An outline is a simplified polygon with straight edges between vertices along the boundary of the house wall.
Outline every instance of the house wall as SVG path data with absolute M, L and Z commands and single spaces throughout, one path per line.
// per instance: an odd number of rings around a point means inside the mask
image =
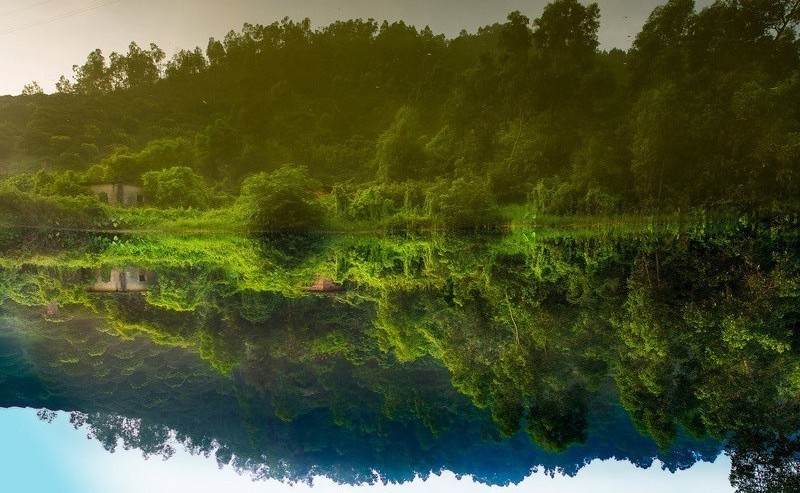
M 132 207 L 140 205 L 143 205 L 144 201 L 143 188 L 138 186 L 126 184 L 118 184 L 119 189 L 118 192 L 118 198 L 120 205 L 127 207 Z
M 153 278 L 153 275 L 142 269 L 135 268 L 121 269 L 114 268 L 110 270 L 110 275 L 104 280 L 103 272 L 98 269 L 95 273 L 95 281 L 89 289 L 93 292 L 141 292 L 146 291 Z
M 94 184 L 88 185 L 89 189 L 99 198 L 100 194 L 105 194 L 107 198 L 107 202 L 112 205 L 116 204 L 116 188 L 115 184 L 108 183 L 106 184 Z
M 100 184 L 92 184 L 88 185 L 89 189 L 99 198 L 101 194 L 106 194 L 109 205 L 118 205 L 126 207 L 131 207 L 144 204 L 144 199 L 143 188 L 135 185 L 120 183 L 104 183 Z
M 105 292 L 113 292 L 120 291 L 121 285 L 119 271 L 118 269 L 111 269 L 110 277 L 108 275 L 108 280 L 104 280 L 103 272 L 98 269 L 95 274 L 95 283 L 91 286 L 90 291 Z
M 123 274 L 125 277 L 125 290 L 129 292 L 135 292 L 146 291 L 151 279 L 151 275 L 142 269 L 126 269 Z

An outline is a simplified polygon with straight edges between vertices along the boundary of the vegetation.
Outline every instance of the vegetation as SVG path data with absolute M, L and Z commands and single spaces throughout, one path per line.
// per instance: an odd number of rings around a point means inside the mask
M 536 214 L 607 215 L 620 213 L 668 213 L 704 207 L 704 209 L 780 212 L 797 208 L 800 135 L 800 46 L 796 30 L 800 21 L 795 3 L 787 0 L 761 2 L 717 1 L 697 12 L 691 0 L 670 0 L 654 10 L 627 52 L 597 50 L 600 12 L 596 4 L 583 5 L 576 0 L 553 0 L 534 21 L 519 12 L 508 14 L 508 21 L 451 39 L 401 23 L 349 20 L 312 30 L 308 20 L 246 25 L 221 40 L 210 39 L 206 49 L 181 50 L 168 61 L 163 50 L 131 43 L 127 53 L 107 56 L 95 49 L 70 77 L 62 77 L 57 94 L 43 95 L 32 84 L 21 96 L 0 98 L 0 168 L 6 177 L 2 194 L 21 194 L 36 210 L 75 215 L 72 223 L 112 220 L 119 213 L 68 201 L 83 194 L 82 181 L 123 180 L 147 185 L 148 203 L 159 208 L 222 209 L 213 215 L 238 228 L 275 229 L 336 228 L 354 225 L 371 229 L 443 226 L 449 228 L 474 228 L 498 223 L 497 208 L 524 207 Z M 255 181 L 277 172 L 274 179 L 288 178 L 287 163 L 296 163 L 313 193 L 302 200 L 306 218 L 283 225 L 267 200 L 254 205 Z M 25 217 L 0 209 L 6 223 L 23 224 Z M 236 203 L 265 208 L 238 215 Z
M 537 463 L 550 472 L 573 473 L 593 458 L 625 457 L 646 467 L 657 457 L 673 470 L 727 451 L 732 461 L 731 481 L 740 491 L 791 490 L 796 483 L 800 403 L 798 198 L 800 194 L 800 8 L 795 0 L 717 1 L 697 12 L 693 0 L 670 0 L 655 9 L 627 52 L 598 50 L 599 7 L 574 0 L 553 0 L 534 21 L 515 11 L 502 23 L 451 39 L 401 23 L 345 20 L 312 31 L 308 20 L 244 26 L 206 47 L 180 51 L 170 61 L 155 44 L 105 56 L 98 48 L 49 96 L 33 83 L 19 97 L 0 97 L 0 224 L 24 228 L 0 229 L 0 321 L 16 328 L 0 331 L 0 377 L 5 405 L 34 405 L 67 410 L 110 450 L 119 443 L 169 457 L 171 429 L 186 447 L 257 475 L 302 481 L 321 471 L 343 482 L 409 479 L 445 468 L 501 485 L 521 478 Z M 152 274 L 145 293 L 90 294 L 98 274 L 133 267 Z M 122 208 L 100 203 L 87 188 L 87 182 L 134 182 L 146 195 L 144 207 Z M 340 283 L 337 295 L 315 293 L 311 285 L 320 280 Z M 387 234 L 320 234 L 325 230 L 379 233 Z M 481 230 L 470 237 L 455 230 Z
M 296 457 L 299 468 L 285 477 L 304 476 L 301 464 L 337 464 L 342 478 L 363 478 L 379 464 L 389 469 L 410 459 L 377 457 L 386 446 L 377 430 L 416 426 L 409 477 L 433 449 L 479 450 L 449 442 L 472 428 L 459 420 L 475 420 L 494 443 L 535 445 L 510 463 L 551 464 L 553 470 L 574 471 L 589 456 L 659 457 L 673 467 L 688 467 L 700 455 L 714 457 L 726 439 L 743 492 L 751 471 L 771 470 L 770 456 L 781 461 L 777 475 L 794 464 L 786 454 L 799 428 L 796 330 L 800 265 L 796 216 L 760 222 L 744 216 L 729 224 L 710 223 L 567 232 L 518 229 L 507 235 L 362 236 L 96 236 L 5 231 L 0 262 L 1 310 L 18 324 L 45 327 L 81 326 L 89 319 L 98 331 L 129 341 L 150 341 L 161 347 L 179 349 L 205 362 L 205 371 L 238 385 L 237 400 L 251 392 L 268 397 L 259 406 L 265 430 L 279 421 L 293 431 L 289 444 L 304 443 L 311 460 Z M 138 266 L 153 275 L 146 294 L 89 294 L 96 272 L 117 266 Z M 314 452 L 345 439 L 325 442 L 338 427 L 375 441 L 356 477 L 349 459 L 344 463 Z M 650 438 L 630 452 L 596 442 L 624 428 L 634 443 L 635 429 Z M 212 438 L 237 448 L 237 456 L 264 452 L 240 437 L 221 432 Z M 49 335 L 43 339 L 62 363 L 40 363 L 51 370 L 85 360 L 80 353 L 60 352 Z M 320 276 L 340 282 L 345 290 L 335 295 L 315 294 L 306 289 Z M 311 422 L 327 431 L 316 441 L 293 434 Z M 431 388 L 394 386 L 408 370 Z M 358 397 L 346 384 L 369 390 L 369 397 Z M 86 372 L 107 366 L 86 361 Z M 544 451 L 567 453 L 558 460 Z M 631 422 L 616 415 L 624 408 Z M 517 468 L 511 478 L 528 472 Z

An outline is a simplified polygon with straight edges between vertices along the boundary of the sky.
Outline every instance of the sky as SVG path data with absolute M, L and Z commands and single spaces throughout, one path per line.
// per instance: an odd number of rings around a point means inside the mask
M 454 37 L 463 29 L 473 32 L 480 26 L 504 21 L 509 11 L 518 10 L 532 19 L 539 17 L 548 0 L 224 0 L 0 0 L 0 95 L 20 93 L 25 84 L 36 81 L 49 93 L 61 74 L 72 77 L 72 65 L 83 63 L 90 52 L 99 47 L 106 56 L 113 51 L 125 53 L 131 40 L 144 47 L 154 41 L 169 57 L 180 49 L 205 48 L 209 37 L 222 38 L 230 30 L 239 30 L 244 22 L 268 24 L 288 16 L 293 19 L 310 18 L 314 26 L 323 26 L 340 19 L 363 18 L 402 20 L 421 28 L 428 24 L 434 32 Z M 600 43 L 603 49 L 617 48 L 627 49 L 651 11 L 662 0 L 596 0 L 601 9 Z M 698 0 L 698 7 L 707 4 L 709 0 Z
M 249 477 L 238 475 L 229 468 L 218 469 L 215 460 L 191 455 L 181 450 L 167 462 L 157 457 L 144 461 L 138 451 L 118 449 L 114 454 L 108 453 L 94 440 L 86 440 L 85 431 L 72 429 L 66 414 L 62 413 L 50 424 L 37 419 L 35 409 L 0 409 L 0 458 L 3 490 L 33 493 L 140 493 L 189 491 L 193 493 L 257 493 L 426 493 L 452 491 L 467 493 L 500 493 L 535 492 L 539 493 L 640 492 L 644 484 L 648 493 L 671 493 L 677 491 L 701 491 L 705 493 L 730 493 L 734 490 L 727 481 L 730 463 L 726 456 L 721 457 L 713 464 L 699 463 L 688 470 L 673 474 L 663 470 L 656 464 L 646 470 L 636 468 L 629 463 L 616 461 L 596 461 L 585 467 L 573 478 L 558 476 L 551 478 L 543 474 L 532 475 L 519 484 L 508 488 L 492 487 L 475 483 L 469 478 L 458 480 L 450 473 L 404 484 L 361 486 L 339 486 L 324 478 L 317 478 L 312 488 L 305 484 L 291 486 L 277 481 L 253 482 Z

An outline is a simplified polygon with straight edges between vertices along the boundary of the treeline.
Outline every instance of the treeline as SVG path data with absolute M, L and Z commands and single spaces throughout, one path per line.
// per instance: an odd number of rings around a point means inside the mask
M 302 200 L 318 201 L 334 192 L 336 199 L 332 215 L 343 221 L 446 214 L 468 204 L 479 223 L 497 221 L 495 205 L 523 204 L 536 213 L 597 214 L 685 210 L 694 206 L 773 210 L 796 206 L 800 157 L 800 62 L 797 33 L 800 7 L 790 0 L 720 0 L 698 12 L 692 0 L 671 0 L 655 9 L 627 52 L 598 50 L 599 7 L 572 0 L 555 0 L 534 21 L 516 11 L 506 21 L 451 39 L 398 22 L 351 19 L 313 30 L 308 20 L 245 26 L 220 40 L 210 39 L 206 49 L 182 50 L 168 60 L 155 44 L 145 49 L 132 42 L 126 54 L 93 51 L 70 78 L 61 77 L 56 95 L 42 95 L 32 83 L 22 96 L 0 98 L 0 163 L 6 173 L 39 169 L 79 172 L 82 179 L 143 181 L 146 174 L 174 167 L 189 167 L 222 202 L 238 195 L 243 179 L 258 173 L 272 173 L 286 165 L 303 166 L 313 188 Z M 210 208 L 219 202 L 184 198 L 202 187 L 196 182 L 157 205 Z M 459 227 L 463 217 L 446 221 Z
M 369 351 L 361 364 L 353 366 L 332 352 L 312 356 L 305 352 L 277 355 L 313 334 L 337 324 L 334 319 L 354 310 L 319 298 L 300 304 L 310 326 L 298 342 L 282 327 L 260 331 L 270 340 L 260 340 L 252 352 L 252 372 L 245 383 L 239 376 L 225 377 L 211 370 L 195 353 L 138 338 L 122 339 L 102 332 L 85 322 L 46 323 L 32 311 L 14 310 L 14 319 L 0 319 L 0 375 L 5 379 L 0 394 L 1 406 L 37 408 L 43 420 L 52 420 L 55 415 L 45 409 L 69 411 L 71 424 L 109 451 L 135 449 L 147 456 L 170 457 L 179 446 L 257 478 L 299 482 L 322 476 L 343 484 L 385 481 L 404 483 L 448 471 L 491 485 L 506 485 L 524 480 L 535 466 L 551 474 L 574 475 L 592 460 L 627 460 L 639 467 L 649 467 L 657 457 L 671 470 L 684 469 L 699 461 L 710 462 L 720 453 L 721 444 L 685 438 L 669 451 L 659 451 L 650 439 L 637 433 L 620 407 L 603 402 L 603 419 L 586 445 L 573 447 L 565 454 L 546 453 L 523 436 L 500 440 L 487 413 L 476 408 L 449 385 L 447 372 L 430 360 L 401 364 Z M 128 313 L 142 308 L 135 298 L 116 299 Z M 272 351 L 261 345 L 283 338 L 284 344 Z M 20 333 L 7 328 L 12 323 Z

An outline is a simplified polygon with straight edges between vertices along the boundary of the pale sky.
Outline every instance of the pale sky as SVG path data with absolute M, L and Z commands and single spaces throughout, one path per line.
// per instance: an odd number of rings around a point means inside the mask
M 553 478 L 540 473 L 528 477 L 522 483 L 505 488 L 483 485 L 466 478 L 459 480 L 451 473 L 403 484 L 352 486 L 340 486 L 324 478 L 316 479 L 312 489 L 305 484 L 289 485 L 275 481 L 253 482 L 249 477 L 237 475 L 229 468 L 218 469 L 214 460 L 190 455 L 182 450 L 166 461 L 156 457 L 143 461 L 139 451 L 118 449 L 114 454 L 108 453 L 95 441 L 85 439 L 85 430 L 74 430 L 63 412 L 50 424 L 38 420 L 34 409 L 0 409 L 0 465 L 3 491 L 43 493 L 152 493 L 157 492 L 228 493 L 435 493 L 450 492 L 473 493 L 597 493 L 601 492 L 632 493 L 645 490 L 649 493 L 672 493 L 676 491 L 712 493 L 732 493 L 733 489 L 728 482 L 730 460 L 723 455 L 713 463 L 698 463 L 689 469 L 673 474 L 662 469 L 658 463 L 647 469 L 639 469 L 626 462 L 612 461 L 595 461 L 585 467 L 574 477 L 557 476 Z
M 314 26 L 322 26 L 339 19 L 364 18 L 403 20 L 419 27 L 430 26 L 433 31 L 452 37 L 463 29 L 473 32 L 480 26 L 504 21 L 508 11 L 519 10 L 532 19 L 540 16 L 546 0 L 190 0 L 0 0 L 0 94 L 19 94 L 25 84 L 35 80 L 49 93 L 60 75 L 72 76 L 72 65 L 84 63 L 88 53 L 99 47 L 106 56 L 113 51 L 126 52 L 131 40 L 146 48 L 153 41 L 170 56 L 180 49 L 205 48 L 209 37 L 222 38 L 230 29 L 239 30 L 244 22 L 268 24 L 287 16 L 293 19 L 310 18 Z M 627 48 L 651 11 L 662 0 L 596 0 L 601 9 L 600 39 L 602 48 Z M 698 6 L 708 4 L 709 0 L 697 0 Z

